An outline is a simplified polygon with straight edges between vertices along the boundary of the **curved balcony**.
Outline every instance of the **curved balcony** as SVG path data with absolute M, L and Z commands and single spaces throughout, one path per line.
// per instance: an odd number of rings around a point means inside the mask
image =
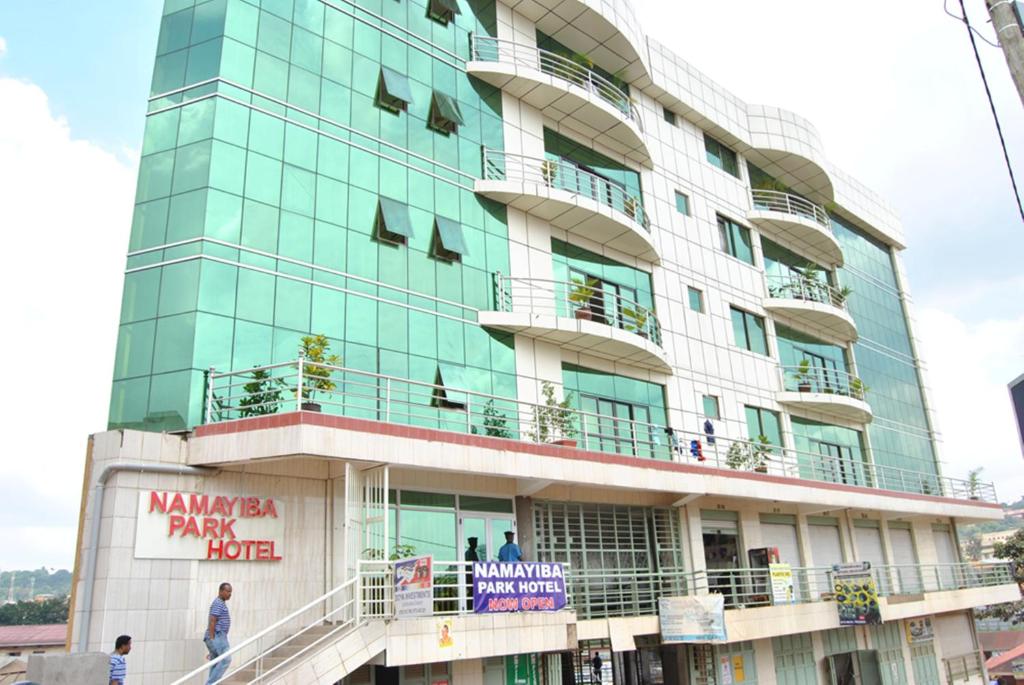
M 599 285 L 538 279 L 509 277 L 495 274 L 498 311 L 481 311 L 478 317 L 480 325 L 550 342 L 570 351 L 582 352 L 613 361 L 668 373 L 672 370 L 661 346 L 661 329 L 656 315 L 646 307 L 612 292 L 602 290 Z
M 779 393 L 778 402 L 795 407 L 800 407 L 831 415 L 855 423 L 869 423 L 873 417 L 872 410 L 864 398 L 868 389 L 860 379 L 844 371 L 822 367 L 800 366 L 788 366 L 782 368 L 783 382 L 783 391 Z
M 846 292 L 821 281 L 799 276 L 779 276 L 767 275 L 768 297 L 764 299 L 763 305 L 766 310 L 779 313 L 817 332 L 826 332 L 835 338 L 848 342 L 854 341 L 858 338 L 856 325 L 846 306 Z
M 585 170 L 565 160 L 548 160 L 484 148 L 483 154 L 483 178 L 475 182 L 475 192 L 543 219 L 560 228 L 629 255 L 653 262 L 659 261 L 650 230 L 650 223 L 640 198 L 630 195 L 623 186 Z
M 586 137 L 601 140 L 602 144 L 638 163 L 650 167 L 652 160 L 643 138 L 643 129 L 639 112 L 626 92 L 609 80 L 589 68 L 561 55 L 529 45 L 487 36 L 473 35 L 471 39 L 471 61 L 467 63 L 467 72 L 537 108 L 553 121 L 564 123 Z
M 833 234 L 827 212 L 821 207 L 801 197 L 780 191 L 755 189 L 751 191 L 752 207 L 747 216 L 748 220 L 758 227 L 760 231 L 772 239 L 824 264 L 840 266 L 844 263 L 840 244 Z

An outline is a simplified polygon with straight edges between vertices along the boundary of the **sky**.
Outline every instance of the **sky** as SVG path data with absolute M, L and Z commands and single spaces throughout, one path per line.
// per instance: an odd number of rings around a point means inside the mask
M 652 36 L 747 102 L 782 106 L 810 119 L 819 129 L 828 159 L 886 197 L 901 214 L 909 247 L 903 256 L 913 298 L 914 320 L 940 433 L 944 474 L 960 477 L 980 465 L 1005 502 L 1024 494 L 1024 467 L 1005 385 L 1024 371 L 1024 227 L 1016 211 L 989 109 L 963 24 L 945 15 L 941 1 L 896 2 L 881 0 L 841 3 L 801 0 L 753 1 L 635 0 L 641 24 Z M 89 3 L 36 0 L 30 3 L 0 3 L 0 221 L 11 257 L 0 272 L 8 334 L 0 337 L 0 350 L 8 361 L 5 452 L 0 464 L 0 569 L 72 566 L 87 435 L 105 428 L 135 179 L 161 7 L 159 0 Z M 983 59 L 1018 174 L 1024 178 L 1024 113 L 999 49 L 980 43 Z M 994 38 L 981 0 L 967 0 L 974 24 L 985 37 Z

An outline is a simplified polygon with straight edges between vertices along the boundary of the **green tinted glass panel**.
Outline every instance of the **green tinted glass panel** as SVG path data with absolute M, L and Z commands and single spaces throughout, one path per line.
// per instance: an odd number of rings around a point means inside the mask
M 464 391 L 468 390 L 466 367 L 458 365 L 439 363 L 437 373 L 438 379 L 437 384 L 443 387 L 444 399 L 448 403 L 464 405 L 468 402 L 468 394 Z
M 688 196 L 676 190 L 675 195 L 675 202 L 677 211 L 682 214 L 686 215 L 690 215 L 689 200 Z
M 717 397 L 708 395 L 703 395 L 703 409 L 705 417 L 717 419 L 720 418 L 719 409 L 719 402 Z
M 413 238 L 414 234 L 412 224 L 409 215 L 409 207 L 405 204 L 382 196 L 379 200 L 379 209 L 384 226 L 387 231 L 401 235 L 407 238 Z
M 719 141 L 705 133 L 704 138 L 706 153 L 706 157 L 709 163 L 738 178 L 739 178 L 739 168 L 736 153 Z
M 687 287 L 689 306 L 691 310 L 701 313 L 705 312 L 704 311 L 703 293 L 699 290 L 691 287 Z
M 467 510 L 476 511 L 500 513 L 513 513 L 513 502 L 509 499 L 484 497 L 472 495 L 459 495 L 459 508 L 463 511 Z
M 445 508 L 455 509 L 455 496 L 450 494 L 422 492 L 407 490 L 402 490 L 400 494 L 400 501 L 403 506 L 421 506 Z
M 452 97 L 444 93 L 433 91 L 434 105 L 441 116 L 445 119 L 461 126 L 464 122 L 463 117 L 458 104 Z
M 411 89 L 408 78 L 404 75 L 382 66 L 381 73 L 381 77 L 387 94 L 394 98 L 400 99 L 409 104 L 413 104 L 414 102 Z
M 445 217 L 437 216 L 435 219 L 435 225 L 439 238 L 444 249 L 464 256 L 468 255 L 461 224 Z

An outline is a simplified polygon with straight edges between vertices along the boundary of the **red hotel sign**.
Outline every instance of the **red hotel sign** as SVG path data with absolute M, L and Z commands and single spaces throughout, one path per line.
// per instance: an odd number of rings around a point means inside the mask
M 213 495 L 167 491 L 144 491 L 140 493 L 136 533 L 135 556 L 139 558 L 158 558 L 239 561 L 278 561 L 282 559 L 283 522 L 280 502 L 272 498 Z

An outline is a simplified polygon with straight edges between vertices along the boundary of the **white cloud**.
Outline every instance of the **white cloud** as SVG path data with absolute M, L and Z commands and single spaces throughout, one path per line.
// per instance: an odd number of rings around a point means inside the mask
M 1006 384 L 1024 371 L 1024 313 L 1014 310 L 1015 317 L 968 323 L 945 311 L 933 308 L 918 310 L 916 332 L 921 339 L 922 352 L 928 364 L 926 377 L 930 386 L 930 396 L 937 415 L 936 426 L 942 437 L 940 448 L 946 476 L 962 477 L 975 467 L 984 466 L 983 480 L 994 481 L 1001 501 L 1014 501 L 1024 494 L 1024 464 Z
M 5 360 L 3 411 L 6 418 L 0 481 L 20 483 L 18 509 L 4 515 L 22 527 L 0 529 L 0 539 L 7 541 L 0 565 L 7 567 L 69 566 L 73 562 L 75 530 L 87 435 L 105 429 L 124 259 L 131 218 L 136 161 L 127 161 L 88 141 L 74 139 L 67 121 L 51 112 L 47 94 L 35 84 L 0 77 L 0 181 L 0 224 L 4 229 L 6 263 L 0 271 L 0 287 L 7 296 L 0 352 Z

